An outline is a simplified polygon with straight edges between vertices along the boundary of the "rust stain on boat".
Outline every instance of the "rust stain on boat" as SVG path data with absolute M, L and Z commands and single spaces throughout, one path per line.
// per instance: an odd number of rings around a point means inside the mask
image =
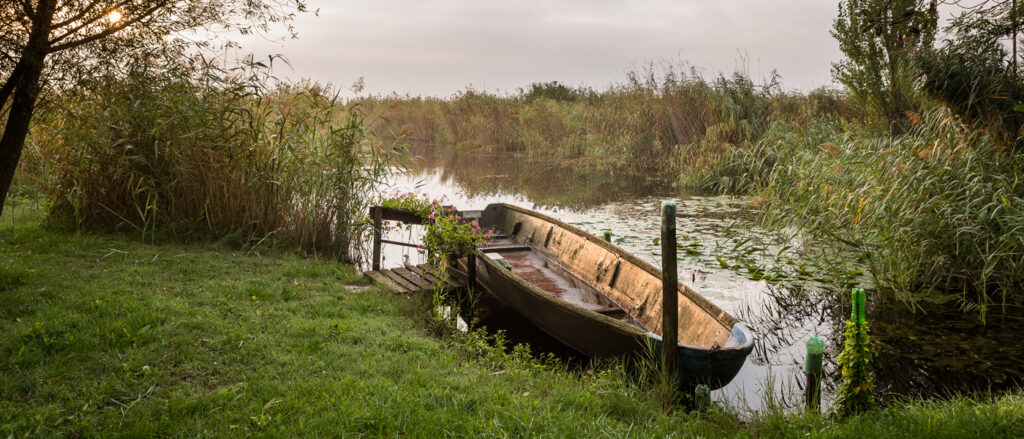
M 529 257 L 529 252 L 505 252 L 500 255 L 511 265 L 515 274 L 530 283 L 544 291 L 556 296 L 560 296 L 566 289 L 559 287 L 557 280 L 547 273 L 534 265 L 534 259 Z

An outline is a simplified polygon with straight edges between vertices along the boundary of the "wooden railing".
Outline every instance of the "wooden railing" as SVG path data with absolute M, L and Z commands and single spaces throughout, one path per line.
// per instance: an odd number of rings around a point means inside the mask
M 369 213 L 373 223 L 372 262 L 372 271 L 381 271 L 381 247 L 383 243 L 411 247 L 418 247 L 417 244 L 382 239 L 383 221 L 397 221 L 407 224 L 424 224 L 425 222 L 420 216 L 410 210 L 380 206 L 370 206 Z M 465 283 L 471 292 L 475 289 L 476 281 L 476 254 L 472 251 L 467 251 L 463 254 L 467 259 L 466 272 L 464 273 L 454 267 L 449 268 L 452 274 L 465 275 Z M 473 219 L 467 216 L 474 214 L 473 218 L 479 216 L 479 211 L 460 212 L 466 221 Z M 449 257 L 449 262 L 454 264 L 455 259 Z
M 380 206 L 370 206 L 369 213 L 373 223 L 372 264 L 372 270 L 376 271 L 380 270 L 381 260 L 381 245 L 384 243 L 409 247 L 417 247 L 416 244 L 388 240 L 382 239 L 382 233 L 383 221 L 387 220 L 392 221 L 398 221 L 407 224 L 423 224 L 424 222 L 422 218 L 414 212 L 404 209 L 395 208 Z

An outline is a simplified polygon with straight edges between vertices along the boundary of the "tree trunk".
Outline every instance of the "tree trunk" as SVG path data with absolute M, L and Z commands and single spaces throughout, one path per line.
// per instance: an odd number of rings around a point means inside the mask
M 0 143 L 0 215 L 2 215 L 5 202 L 27 137 L 40 88 L 40 80 L 44 66 L 45 57 L 49 49 L 49 31 L 54 12 L 55 0 L 42 0 L 38 3 L 29 39 L 21 55 L 18 66 L 25 66 L 19 77 L 15 78 L 13 97 L 7 120 Z
M 39 91 L 39 81 L 42 70 L 42 57 L 39 57 L 38 67 L 31 66 L 21 80 L 16 89 L 6 125 L 0 143 L 0 215 L 2 215 L 4 206 L 21 154 L 28 133 L 36 99 Z

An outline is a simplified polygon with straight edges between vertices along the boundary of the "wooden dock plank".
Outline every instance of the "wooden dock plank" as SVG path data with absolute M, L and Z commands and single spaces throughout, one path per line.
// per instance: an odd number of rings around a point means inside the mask
M 366 275 L 375 281 L 386 285 L 394 291 L 403 293 L 408 292 L 428 291 L 433 289 L 438 278 L 428 267 L 406 264 L 405 267 L 392 268 L 366 272 Z M 441 275 L 444 279 L 443 285 L 446 290 L 455 290 L 465 287 L 456 279 L 447 275 Z
M 402 293 L 407 291 L 407 289 L 400 286 L 389 278 L 383 275 L 377 271 L 369 271 L 365 274 L 375 281 L 386 285 L 390 288 L 396 292 Z
M 432 284 L 436 282 L 438 278 L 428 269 L 426 269 L 421 266 L 410 266 L 405 267 L 418 274 L 426 280 Z M 444 275 L 444 281 L 446 288 L 451 289 L 456 289 L 460 287 L 460 285 L 450 278 Z
M 408 281 L 414 284 L 418 287 L 417 290 L 429 290 L 433 288 L 432 283 L 424 279 L 417 274 L 405 268 L 395 268 L 391 271 L 401 276 Z
M 429 283 L 433 286 L 437 283 L 437 278 L 431 275 L 428 270 L 425 270 L 418 266 L 407 264 L 406 263 L 405 268 L 411 271 L 419 276 Z M 447 283 L 442 284 L 445 288 L 449 288 L 452 286 Z
M 381 270 L 381 274 L 385 275 L 394 282 L 402 286 L 405 290 L 409 292 L 418 291 L 420 288 L 414 284 L 406 280 L 400 275 L 394 272 L 390 269 L 384 269 L 386 270 Z

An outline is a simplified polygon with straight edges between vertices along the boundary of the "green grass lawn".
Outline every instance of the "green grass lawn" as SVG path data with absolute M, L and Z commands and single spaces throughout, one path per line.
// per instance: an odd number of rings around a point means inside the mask
M 462 436 L 647 437 L 677 436 L 900 437 L 1024 437 L 1024 399 L 1019 394 L 933 403 L 912 402 L 840 422 L 821 416 L 776 411 L 742 418 L 723 408 L 702 414 L 663 410 L 653 392 L 631 385 L 618 366 L 571 372 L 556 364 L 533 360 L 521 349 L 508 353 L 484 343 L 480 337 L 452 334 L 434 337 L 426 300 L 392 293 L 381 286 L 372 286 L 350 266 L 273 251 L 250 254 L 211 244 L 146 244 L 125 236 L 64 232 L 41 227 L 42 212 L 27 202 L 9 204 L 0 220 L 0 437 L 160 437 L 227 436 L 315 437 L 385 436 L 428 437 Z

